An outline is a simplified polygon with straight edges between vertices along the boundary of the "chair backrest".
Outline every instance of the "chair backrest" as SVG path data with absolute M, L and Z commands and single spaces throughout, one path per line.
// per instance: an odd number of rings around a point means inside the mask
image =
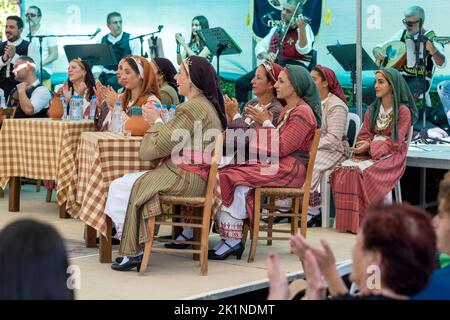
M 407 142 L 407 151 L 409 148 L 410 144 L 412 140 L 413 132 L 413 128 L 415 127 L 411 126 L 409 132 Z
M 361 120 L 358 115 L 354 113 L 348 112 L 346 128 L 345 129 L 347 138 L 349 135 L 350 123 L 353 122 L 354 122 L 355 126 L 355 132 L 354 136 L 353 141 L 349 141 L 350 146 L 354 146 L 358 135 L 360 130 L 361 124 Z
M 216 136 L 215 141 L 214 153 L 211 159 L 211 164 L 209 173 L 208 178 L 206 192 L 205 197 L 205 201 L 204 210 L 211 211 L 212 206 L 212 202 L 217 181 L 218 181 L 217 177 L 218 173 L 218 167 L 221 160 L 222 154 L 223 145 L 224 137 L 222 132 Z
M 312 176 L 315 162 L 317 152 L 321 134 L 321 129 L 316 129 L 311 149 L 310 151 L 308 164 L 306 174 L 306 179 L 303 187 L 304 193 L 303 200 L 303 204 L 305 204 L 305 200 L 308 205 L 309 203 L 310 192 Z M 305 211 L 301 211 L 303 212 L 307 212 L 307 210 Z

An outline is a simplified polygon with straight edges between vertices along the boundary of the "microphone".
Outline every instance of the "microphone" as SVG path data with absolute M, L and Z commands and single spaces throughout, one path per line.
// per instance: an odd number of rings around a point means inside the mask
M 162 32 L 160 31 L 162 30 L 164 26 L 163 25 L 159 25 L 158 28 L 158 32 Z
M 180 43 L 177 41 L 176 53 L 179 54 L 181 53 Z M 181 36 L 181 34 L 179 33 L 176 34 Z
M 101 29 L 99 28 L 97 28 L 95 32 L 92 34 L 90 39 L 93 39 L 97 34 L 101 32 Z

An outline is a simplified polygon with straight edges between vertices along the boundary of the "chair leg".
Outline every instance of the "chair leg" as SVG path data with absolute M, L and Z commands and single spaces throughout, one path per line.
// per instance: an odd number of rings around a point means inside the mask
M 0 198 L 4 198 L 4 190 L 0 188 Z
M 243 236 L 241 240 L 244 247 L 245 247 L 246 242 L 248 237 L 248 235 L 250 228 L 248 218 L 245 222 L 244 220 L 243 229 Z
M 291 220 L 291 234 L 295 235 L 297 234 L 299 217 L 299 197 L 294 197 L 292 203 L 292 210 L 293 216 Z
M 47 203 L 50 203 L 51 202 L 52 194 L 52 189 L 47 189 L 46 200 Z
M 155 228 L 155 224 L 156 220 L 154 216 L 148 219 L 148 224 L 147 224 L 149 240 L 145 243 L 144 253 L 139 272 L 140 275 L 144 275 L 146 271 L 153 242 Z
M 36 192 L 40 192 L 40 188 L 42 183 L 40 179 L 39 179 L 37 180 L 36 181 Z
M 321 203 L 322 228 L 329 228 L 330 226 L 330 210 L 331 194 L 331 190 L 329 182 L 328 184 L 329 171 L 325 172 L 322 178 L 320 183 Z
M 267 236 L 268 238 L 272 238 L 273 232 L 272 234 L 273 224 L 273 216 L 269 216 L 268 218 L 267 231 Z M 275 206 L 275 198 L 276 197 L 272 196 L 270 198 L 270 208 L 269 212 L 272 213 L 271 211 Z M 270 246 L 272 245 L 272 240 L 270 239 L 267 240 L 267 245 Z
M 254 205 L 253 229 L 252 238 L 250 251 L 249 253 L 248 262 L 253 262 L 255 256 L 257 243 L 258 241 L 260 224 L 261 206 L 261 191 L 257 188 L 256 190 L 255 188 Z
M 309 205 L 309 203 L 304 200 L 304 196 L 303 194 L 302 208 L 300 213 L 301 215 L 301 235 L 305 238 L 306 238 L 307 228 L 307 216 Z M 295 199 L 298 201 L 297 204 L 299 207 L 299 198 Z
M 201 276 L 206 276 L 208 272 L 208 244 L 209 236 L 211 228 L 211 217 L 210 213 L 209 215 L 202 213 L 203 217 L 205 217 L 204 221 L 202 221 L 202 228 L 200 231 L 201 236 L 200 241 L 200 251 L 201 249 L 200 258 L 200 272 Z

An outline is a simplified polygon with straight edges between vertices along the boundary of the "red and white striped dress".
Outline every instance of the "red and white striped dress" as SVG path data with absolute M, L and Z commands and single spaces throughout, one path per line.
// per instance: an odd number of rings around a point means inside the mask
M 392 123 L 387 129 L 379 131 L 376 127 L 373 133 L 370 128 L 369 109 L 365 115 L 363 126 L 356 141 L 370 140 L 370 155 L 365 157 L 353 157 L 335 168 L 330 176 L 330 181 L 333 192 L 336 212 L 336 229 L 357 233 L 362 222 L 367 205 L 381 201 L 395 186 L 403 174 L 406 168 L 407 138 L 411 124 L 411 113 L 407 106 L 402 105 L 399 109 L 397 126 L 398 130 L 398 138 L 394 144 L 391 139 L 392 131 Z M 354 165 L 345 165 L 353 161 Z M 383 135 L 385 139 L 378 139 Z

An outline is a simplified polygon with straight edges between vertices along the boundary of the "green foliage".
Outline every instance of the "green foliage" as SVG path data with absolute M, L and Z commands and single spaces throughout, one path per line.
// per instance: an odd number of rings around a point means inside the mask
M 220 87 L 222 91 L 223 95 L 227 95 L 230 97 L 235 97 L 235 81 L 229 80 L 223 79 L 225 78 L 220 78 L 219 83 L 220 81 Z
M 10 16 L 11 15 L 17 15 L 19 14 L 19 10 L 18 1 L 12 0 L 0 0 L 0 39 L 3 39 L 5 25 L 6 21 L 6 17 Z

